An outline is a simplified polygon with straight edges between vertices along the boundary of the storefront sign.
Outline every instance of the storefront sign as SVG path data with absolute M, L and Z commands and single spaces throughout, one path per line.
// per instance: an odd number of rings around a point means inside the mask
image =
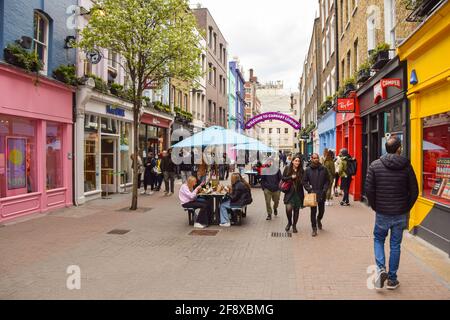
M 401 79 L 395 78 L 390 78 L 388 79 L 383 79 L 378 83 L 374 86 L 374 103 L 378 103 L 381 99 L 385 99 L 387 98 L 386 89 L 388 87 L 395 87 L 399 89 L 401 89 L 402 88 Z
M 275 112 L 269 112 L 267 113 L 261 114 L 251 119 L 246 123 L 245 128 L 247 130 L 252 128 L 258 123 L 270 120 L 278 120 L 284 122 L 288 124 L 292 127 L 297 130 L 300 130 L 301 126 L 301 124 L 297 121 L 288 115 L 286 114 Z
M 338 99 L 337 104 L 337 108 L 336 112 L 339 113 L 354 113 L 355 111 L 355 100 L 352 98 L 347 98 L 343 99 Z
M 11 190 L 17 189 L 26 188 L 26 138 L 15 138 L 9 137 L 11 138 L 7 138 L 7 146 L 8 150 L 7 157 L 7 179 L 8 189 Z
M 111 114 L 116 116 L 125 117 L 125 110 L 120 108 L 116 106 L 107 105 L 106 108 L 106 113 Z
M 158 127 L 166 128 L 170 128 L 171 124 L 171 122 L 170 120 L 158 117 L 155 116 L 147 113 L 144 113 L 141 120 L 142 123 Z

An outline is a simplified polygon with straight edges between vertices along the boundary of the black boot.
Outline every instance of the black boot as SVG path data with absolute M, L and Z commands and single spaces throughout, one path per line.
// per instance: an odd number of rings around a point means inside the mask
M 322 230 L 322 224 L 320 220 L 318 222 L 318 229 L 321 230 Z
M 290 222 L 289 222 L 286 227 L 285 229 L 287 233 L 289 231 L 292 225 Z
M 312 237 L 316 237 L 317 235 L 317 229 L 313 229 L 312 233 Z
M 292 211 L 291 213 L 287 212 L 286 211 L 287 219 L 288 219 L 288 223 L 285 229 L 288 232 L 290 229 L 292 225 Z
M 294 212 L 293 230 L 293 233 L 298 233 L 297 228 L 296 228 L 299 217 L 299 212 Z

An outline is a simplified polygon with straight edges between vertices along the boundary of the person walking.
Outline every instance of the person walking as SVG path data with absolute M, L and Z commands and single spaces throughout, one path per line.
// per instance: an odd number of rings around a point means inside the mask
M 327 148 L 325 148 L 323 152 L 323 154 L 320 158 L 320 163 L 323 165 L 327 156 L 329 149 Z
M 204 184 L 204 182 L 194 189 L 194 187 L 197 183 L 197 179 L 191 175 L 181 187 L 179 191 L 179 198 L 183 208 L 192 208 L 194 209 L 201 208 L 194 224 L 194 228 L 203 229 L 207 227 L 210 215 L 211 215 L 211 207 L 209 203 L 198 198 L 197 196 L 201 189 Z
M 301 156 L 302 155 L 298 154 L 294 156 L 290 165 L 285 167 L 283 173 L 282 180 L 291 184 L 290 188 L 285 194 L 284 199 L 284 203 L 286 207 L 286 212 L 288 223 L 285 229 L 288 232 L 292 226 L 293 229 L 293 233 L 297 233 L 298 231 L 296 227 L 299 217 L 300 210 L 303 206 L 304 196 L 304 191 L 303 187 L 302 182 L 304 171 L 302 165 Z
M 335 160 L 334 161 L 335 168 L 334 187 L 334 193 L 335 197 L 338 197 L 339 195 L 339 191 L 338 193 L 339 187 L 339 178 L 340 180 L 339 170 L 341 162 L 341 159 L 339 155 L 337 155 Z
M 311 157 L 311 163 L 309 167 L 307 167 L 302 181 L 303 182 L 303 186 L 307 191 L 309 193 L 315 193 L 317 201 L 317 207 L 311 207 L 311 217 L 312 235 L 313 237 L 317 236 L 317 227 L 322 231 L 322 220 L 324 216 L 325 210 L 325 203 L 326 195 L 330 182 L 330 177 L 327 169 L 320 163 L 320 159 L 319 154 L 313 153 Z M 318 210 L 318 216 L 316 215 Z
M 176 170 L 175 165 L 172 160 L 171 157 L 171 149 L 168 150 L 170 151 L 163 151 L 163 157 L 161 161 L 161 170 L 163 174 L 164 178 L 165 187 L 165 191 L 164 195 L 169 196 L 170 196 L 174 193 L 174 189 L 175 171 Z
M 147 194 L 151 195 L 154 193 L 153 191 L 155 187 L 156 180 L 156 176 L 154 168 L 156 167 L 156 161 L 154 157 L 152 152 L 148 152 L 145 164 L 144 181 L 144 190 L 140 193 L 143 194 Z M 148 191 L 148 186 L 150 186 L 150 191 Z
M 325 205 L 327 206 L 331 206 L 333 205 L 332 198 L 333 200 L 332 192 L 333 182 L 335 178 L 335 172 L 336 174 L 335 168 L 334 157 L 334 153 L 330 150 L 329 150 L 325 158 L 323 165 L 327 170 L 329 178 L 329 185 L 326 194 L 326 198 Z
M 161 188 L 162 183 L 164 179 L 163 172 L 162 174 L 161 167 L 161 157 L 157 155 L 155 156 L 156 164 L 155 170 L 156 174 L 156 184 L 155 191 L 159 192 Z
M 350 166 L 349 162 L 353 160 L 351 156 L 349 154 L 347 148 L 342 148 L 340 154 L 340 155 L 339 175 L 341 179 L 341 189 L 344 193 L 343 199 L 340 203 L 341 206 L 349 206 L 349 191 L 352 180 L 352 174 L 353 173 L 349 172 Z
M 280 197 L 281 191 L 280 193 L 279 184 L 282 179 L 282 175 L 280 169 L 278 168 L 276 173 L 269 175 L 268 172 L 272 170 L 271 168 L 273 165 L 273 161 L 269 160 L 266 164 L 261 175 L 261 184 L 265 199 L 266 206 L 267 216 L 266 220 L 272 220 L 272 213 L 277 217 Z M 272 200 L 274 203 L 272 212 L 271 204 Z
M 397 274 L 399 267 L 403 230 L 407 228 L 408 224 L 408 215 L 417 200 L 419 192 L 416 176 L 409 160 L 401 155 L 402 149 L 402 145 L 399 137 L 393 137 L 387 140 L 385 145 L 387 153 L 379 159 L 373 162 L 368 169 L 365 186 L 365 191 L 369 204 L 376 214 L 374 230 L 374 244 L 375 260 L 377 267 L 377 276 L 375 282 L 375 287 L 379 289 L 383 288 L 387 279 L 387 289 L 393 290 L 397 288 L 400 284 L 397 278 Z M 390 230 L 390 246 L 389 271 L 387 274 L 384 246 L 389 230 Z

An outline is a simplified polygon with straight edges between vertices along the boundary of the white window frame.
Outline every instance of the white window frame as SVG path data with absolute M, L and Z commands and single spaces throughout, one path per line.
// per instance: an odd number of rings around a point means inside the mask
M 322 41 L 322 66 L 324 71 L 326 67 L 326 54 L 327 56 L 326 47 L 326 41 L 325 37 Z
M 393 0 L 384 0 L 384 8 L 385 30 L 385 42 L 391 45 L 391 49 L 396 47 L 396 33 L 395 35 L 396 23 L 395 19 L 396 17 L 396 8 L 395 1 Z
M 371 50 L 375 49 L 376 45 L 376 19 L 375 12 L 368 17 L 366 22 L 367 24 L 367 38 L 368 52 Z
M 49 33 L 49 22 L 47 18 L 40 12 L 35 10 L 34 12 L 33 19 L 37 18 L 41 20 L 44 21 L 44 25 L 45 31 L 44 39 L 45 43 L 44 43 L 38 40 L 39 36 L 34 37 L 35 36 L 34 31 L 36 30 L 33 30 L 33 51 L 37 54 L 37 48 L 36 44 L 43 46 L 43 60 L 41 60 L 43 64 L 43 68 L 40 72 L 40 73 L 45 74 L 47 74 L 48 68 L 48 55 Z M 34 23 L 39 27 L 39 20 Z M 39 34 L 39 29 L 38 27 L 38 32 Z
M 330 47 L 331 51 L 330 52 L 330 57 L 335 51 L 335 18 L 334 15 L 331 19 L 330 26 L 331 30 L 330 35 Z

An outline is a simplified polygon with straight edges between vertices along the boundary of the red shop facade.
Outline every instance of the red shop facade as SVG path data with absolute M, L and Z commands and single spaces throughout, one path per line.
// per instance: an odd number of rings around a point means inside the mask
M 360 116 L 360 110 L 358 102 L 355 92 L 351 92 L 347 98 L 348 99 L 343 99 L 345 103 L 343 103 L 340 111 L 339 102 L 336 115 L 336 149 L 338 153 L 343 148 L 348 149 L 350 155 L 357 160 L 358 167 L 356 175 L 353 178 L 350 188 L 350 194 L 352 194 L 355 201 L 360 201 L 362 198 L 362 173 L 361 169 L 362 157 L 362 124 Z M 349 108 L 352 102 L 354 107 Z M 349 113 L 349 110 L 353 110 L 354 112 Z

